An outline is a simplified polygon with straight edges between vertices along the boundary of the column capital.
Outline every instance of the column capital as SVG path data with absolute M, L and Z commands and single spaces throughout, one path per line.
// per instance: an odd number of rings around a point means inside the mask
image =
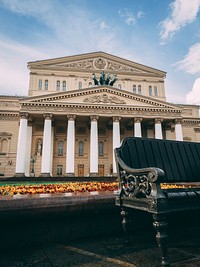
M 90 117 L 91 121 L 97 121 L 99 118 L 99 116 L 97 115 L 91 115 Z
M 134 123 L 138 123 L 142 122 L 143 118 L 141 117 L 134 117 Z
M 24 119 L 28 119 L 29 115 L 29 113 L 27 112 L 20 112 L 20 118 Z
M 161 124 L 159 123 L 163 122 L 163 118 L 155 118 L 155 124 Z
M 76 117 L 76 115 L 74 114 L 68 114 L 67 116 L 68 120 L 74 121 Z
M 175 124 L 181 124 L 182 122 L 182 118 L 179 118 L 175 119 Z
M 51 113 L 44 113 L 43 116 L 46 120 L 47 119 L 51 120 L 53 116 L 53 114 Z
M 113 122 L 119 122 L 121 119 L 121 117 L 117 116 L 113 116 Z

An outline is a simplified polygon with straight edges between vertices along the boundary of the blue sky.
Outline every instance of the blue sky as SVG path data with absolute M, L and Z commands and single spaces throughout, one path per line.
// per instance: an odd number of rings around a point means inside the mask
M 29 74 L 27 67 L 27 62 L 51 58 L 60 57 L 97 51 L 101 51 L 125 58 L 167 72 L 167 76 L 165 82 L 167 101 L 177 103 L 200 104 L 200 0 L 74 0 L 0 0 L 0 94 L 15 95 L 27 95 L 28 88 Z

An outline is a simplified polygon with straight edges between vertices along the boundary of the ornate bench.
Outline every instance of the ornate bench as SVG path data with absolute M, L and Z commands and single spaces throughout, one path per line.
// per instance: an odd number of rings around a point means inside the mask
M 120 147 L 115 149 L 115 154 L 116 158 L 119 183 L 119 193 L 116 198 L 116 205 L 121 207 L 122 223 L 123 228 L 127 237 L 127 242 L 129 242 L 129 238 L 128 226 L 129 218 L 128 213 L 130 208 L 150 212 L 153 217 L 153 226 L 156 230 L 156 238 L 162 254 L 162 266 L 170 266 L 167 249 L 167 237 L 166 228 L 167 226 L 166 215 L 172 212 L 200 209 L 200 143 L 153 139 L 132 137 L 129 137 L 124 139 Z

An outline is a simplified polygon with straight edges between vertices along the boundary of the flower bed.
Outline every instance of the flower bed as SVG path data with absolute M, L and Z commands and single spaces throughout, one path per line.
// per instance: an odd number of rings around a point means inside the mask
M 113 183 L 107 182 L 69 182 L 67 183 L 50 184 L 20 185 L 9 185 L 1 186 L 0 189 L 0 195 L 10 195 L 10 196 L 18 194 L 37 194 L 54 193 L 81 192 L 102 191 L 113 191 L 118 189 L 118 183 L 116 182 L 111 182 Z
M 72 193 L 81 192 L 103 191 L 113 191 L 118 190 L 118 182 L 66 182 L 68 183 L 36 184 L 32 185 L 28 184 L 22 185 L 24 184 L 18 185 L 8 185 L 0 186 L 0 195 L 10 195 L 10 196 L 18 194 L 24 195 L 25 194 L 39 194 L 52 193 L 50 194 L 57 193 L 63 193 L 74 192 Z M 161 189 L 169 189 L 188 188 L 192 188 L 198 185 L 193 184 L 163 184 L 165 183 L 161 184 Z

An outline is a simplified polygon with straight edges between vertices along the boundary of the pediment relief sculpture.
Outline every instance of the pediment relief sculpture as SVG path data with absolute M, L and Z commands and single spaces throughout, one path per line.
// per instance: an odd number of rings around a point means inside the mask
M 84 99 L 83 102 L 96 103 L 103 103 L 120 104 L 125 104 L 127 103 L 123 100 L 115 96 L 110 96 L 106 94 L 102 94 L 102 95 L 91 96 Z
M 146 73 L 146 71 L 143 71 L 139 69 L 122 64 L 118 62 L 111 61 L 104 58 L 96 58 L 94 59 L 84 60 L 67 63 L 52 65 L 50 67 L 68 68 L 83 69 L 89 69 L 104 70 L 128 72 L 141 73 Z

